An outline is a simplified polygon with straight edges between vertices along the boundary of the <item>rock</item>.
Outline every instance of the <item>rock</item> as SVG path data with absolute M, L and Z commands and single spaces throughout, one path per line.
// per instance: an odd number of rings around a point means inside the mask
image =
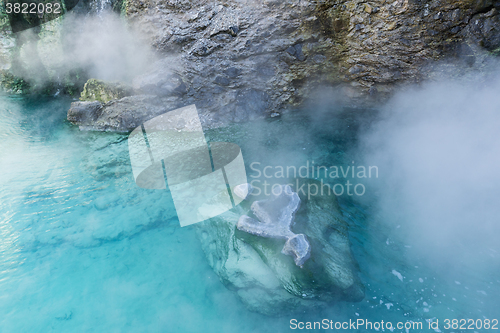
M 236 78 L 239 74 L 240 76 L 241 70 L 235 67 L 230 67 L 224 70 L 224 74 L 228 76 L 230 78 Z
M 235 38 L 239 30 L 238 26 L 239 24 L 238 18 L 238 14 L 230 8 L 222 7 L 222 10 L 213 18 L 210 26 L 211 28 L 210 36 L 216 35 L 220 33 L 228 33 Z
M 357 265 L 351 253 L 346 223 L 343 219 L 336 197 L 332 194 L 308 197 L 299 192 L 299 197 L 302 203 L 295 215 L 294 231 L 305 236 L 296 236 L 287 241 L 276 238 L 264 238 L 238 230 L 236 226 L 241 215 L 248 215 L 254 202 L 267 199 L 264 195 L 257 196 L 252 195 L 240 205 L 225 213 L 209 220 L 196 224 L 197 232 L 203 249 L 211 266 L 227 288 L 234 291 L 242 301 L 250 310 L 269 315 L 282 315 L 307 309 L 318 309 L 339 301 L 361 301 L 364 297 L 364 288 L 357 275 Z M 310 244 L 310 257 L 300 269 L 289 255 L 295 250 L 301 251 L 306 236 Z M 300 179 L 299 186 L 303 184 L 320 184 L 314 180 Z
M 118 132 L 128 132 L 133 130 L 148 120 L 165 113 L 186 106 L 185 102 L 177 97 L 161 97 L 153 95 L 134 95 L 111 101 L 107 103 L 102 103 L 97 101 L 91 102 L 73 102 L 68 112 L 67 119 L 72 123 L 79 126 L 81 130 L 107 131 Z M 204 129 L 217 128 L 226 124 L 213 118 L 211 114 L 198 110 L 198 115 Z
M 141 94 L 154 94 L 160 96 L 184 96 L 183 104 L 198 103 L 215 117 L 232 119 L 238 110 L 234 98 L 241 88 L 260 90 L 268 95 L 268 103 L 260 116 L 282 111 L 298 106 L 320 86 L 336 87 L 353 84 L 359 92 L 350 95 L 354 104 L 364 104 L 369 98 L 369 88 L 374 85 L 387 87 L 378 97 L 388 97 L 395 88 L 406 83 L 419 82 L 432 76 L 428 68 L 433 62 L 447 59 L 452 44 L 472 44 L 476 56 L 485 50 L 498 54 L 498 13 L 500 2 L 496 0 L 439 1 L 427 2 L 420 1 L 350 0 L 342 2 L 304 0 L 296 4 L 273 1 L 258 6 L 248 1 L 229 2 L 220 0 L 209 2 L 198 0 L 149 0 L 129 0 L 122 7 L 129 24 L 139 27 L 164 60 L 171 58 L 173 53 L 180 60 L 176 63 L 163 62 L 162 66 L 170 71 L 172 78 L 162 77 L 167 81 L 158 83 L 154 91 L 141 90 Z M 14 73 L 11 66 L 21 57 L 25 65 L 36 59 L 25 52 L 29 45 L 21 46 L 23 42 L 12 34 L 7 17 L 3 15 L 0 21 L 0 67 L 23 79 L 22 73 Z M 58 40 L 61 28 L 52 20 L 34 32 L 35 44 L 42 46 Z M 55 79 L 55 65 L 60 68 L 60 62 L 43 57 L 42 61 L 55 64 L 47 67 L 48 75 Z M 231 81 L 231 87 L 221 84 L 214 78 L 223 72 Z M 367 69 L 362 73 L 348 72 L 355 63 Z M 86 7 L 94 11 L 98 2 L 91 0 Z M 263 75 L 258 69 L 266 64 L 267 72 L 273 75 Z M 70 75 L 60 75 L 59 83 L 74 77 Z M 123 2 L 112 0 L 108 5 L 114 8 Z M 159 75 L 157 67 L 144 75 Z M 238 68 L 238 73 L 224 73 L 228 68 Z M 479 61 L 471 69 L 480 69 Z M 14 89 L 9 80 L 1 80 Z
M 236 109 L 234 113 L 233 121 L 240 122 L 256 119 L 260 117 L 264 116 L 268 108 L 268 103 L 269 95 L 265 92 L 259 90 L 253 89 L 245 89 L 239 91 L 236 97 Z
M 122 132 L 130 131 L 141 125 L 145 121 L 176 108 L 173 105 L 170 109 L 168 103 L 163 103 L 157 96 L 147 95 L 137 95 L 123 98 L 106 103 L 96 102 L 73 102 L 68 113 L 68 120 L 82 129 L 87 130 L 115 131 Z
M 213 52 L 213 51 L 221 46 L 218 44 L 208 39 L 204 38 L 197 41 L 196 42 L 193 46 L 191 50 L 191 53 L 198 56 L 207 56 Z
M 103 107 L 102 103 L 97 101 L 91 102 L 75 102 L 71 103 L 71 107 L 68 111 L 67 118 L 72 123 L 80 125 L 86 124 L 90 125 L 94 123 L 98 119 L 102 112 Z
M 110 101 L 114 99 L 119 99 L 133 94 L 132 88 L 124 85 L 118 82 L 106 82 L 101 80 L 93 79 L 89 79 L 85 84 L 80 99 L 82 101 L 98 101 L 104 103 Z
M 132 85 L 135 90 L 143 94 L 157 95 L 161 97 L 182 96 L 187 93 L 187 87 L 180 75 L 171 72 L 170 67 L 173 63 L 175 64 L 174 60 L 170 59 L 165 59 L 157 63 L 153 71 L 134 78 Z
M 500 18 L 499 11 L 495 8 L 493 8 L 485 13 L 481 13 L 474 16 L 466 28 L 465 33 L 473 43 L 490 51 L 500 50 Z
M 347 96 L 351 102 L 360 105 L 373 102 L 369 90 L 373 86 L 384 86 L 376 100 L 384 101 L 399 85 L 421 81 L 432 76 L 428 69 L 430 64 L 455 56 L 448 45 L 473 43 L 478 46 L 475 53 L 484 48 L 494 52 L 497 48 L 498 24 L 496 15 L 490 11 L 498 7 L 499 1 L 488 0 L 454 1 L 450 0 L 429 2 L 375 0 L 370 2 L 355 0 L 338 3 L 327 1 L 301 1 L 296 5 L 273 1 L 259 7 L 248 1 L 230 3 L 218 0 L 209 4 L 200 0 L 191 1 L 191 8 L 173 9 L 166 11 L 143 10 L 129 13 L 131 20 L 142 26 L 151 25 L 152 39 L 157 41 L 161 51 L 169 51 L 178 48 L 173 39 L 166 39 L 156 26 L 173 27 L 183 36 L 191 36 L 179 51 L 182 63 L 177 74 L 184 78 L 188 88 L 198 81 L 207 91 L 192 93 L 195 101 L 202 100 L 216 117 L 240 120 L 246 118 L 234 100 L 241 88 L 258 90 L 269 95 L 261 116 L 267 116 L 299 105 L 320 86 L 352 86 L 358 91 Z M 222 73 L 231 79 L 231 87 L 224 85 L 216 77 Z M 151 0 L 148 9 L 161 8 L 162 0 Z M 242 72 L 230 74 L 224 70 L 237 67 Z M 356 64 L 363 67 L 363 72 L 349 70 Z M 475 17 L 480 19 L 479 26 L 473 27 Z M 141 0 L 129 0 L 132 7 Z M 221 103 L 216 109 L 215 103 Z
M 228 86 L 230 83 L 229 79 L 223 76 L 220 76 L 220 75 L 216 77 L 214 81 L 215 83 L 220 85 L 223 86 Z
M 305 261 L 309 258 L 310 252 L 310 247 L 306 237 L 302 234 L 297 235 L 290 230 L 291 226 L 293 222 L 295 214 L 299 207 L 300 203 L 300 199 L 297 193 L 293 192 L 289 185 L 279 185 L 279 195 L 273 191 L 269 199 L 253 202 L 251 209 L 253 213 L 259 220 L 254 219 L 246 215 L 242 215 L 239 219 L 237 225 L 238 229 L 258 236 L 272 238 L 283 238 L 287 240 L 281 253 L 293 256 L 297 266 L 302 267 Z M 246 184 L 247 188 L 252 185 Z
M 305 57 L 302 51 L 302 44 L 296 44 L 296 45 L 288 47 L 286 50 L 287 53 L 293 56 L 298 60 L 300 61 L 304 61 L 305 59 Z

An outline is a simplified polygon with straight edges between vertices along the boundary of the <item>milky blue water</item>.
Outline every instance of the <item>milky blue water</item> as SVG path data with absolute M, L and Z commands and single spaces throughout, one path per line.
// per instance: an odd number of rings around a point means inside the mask
M 422 321 L 427 332 L 425 319 L 499 318 L 500 271 L 496 249 L 477 258 L 474 265 L 460 265 L 460 258 L 449 258 L 453 265 L 440 267 L 414 249 L 406 234 L 404 216 L 396 229 L 388 227 L 369 203 L 341 198 L 343 213 L 349 224 L 353 252 L 360 266 L 360 276 L 366 287 L 366 298 L 360 303 L 337 303 L 322 312 L 293 314 L 276 318 L 249 312 L 231 291 L 227 290 L 209 267 L 192 226 L 180 228 L 169 191 L 145 190 L 135 186 L 128 157 L 126 134 L 81 132 L 64 119 L 71 100 L 40 98 L 0 97 L 0 332 L 289 332 L 292 317 L 300 321 L 313 321 L 327 318 L 337 321 L 362 318 L 374 321 Z M 346 118 L 316 122 L 300 116 L 253 123 L 207 132 L 209 140 L 236 142 L 241 146 L 247 164 L 254 161 L 300 165 L 309 160 L 321 165 L 348 163 L 350 147 L 356 144 L 354 119 Z

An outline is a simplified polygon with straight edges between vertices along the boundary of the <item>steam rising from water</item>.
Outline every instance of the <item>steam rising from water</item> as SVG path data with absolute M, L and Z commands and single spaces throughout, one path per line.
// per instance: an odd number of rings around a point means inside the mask
M 373 124 L 371 130 L 361 138 L 363 154 L 370 165 L 378 165 L 381 175 L 379 181 L 373 188 L 378 194 L 378 208 L 382 219 L 394 229 L 400 227 L 407 232 L 405 241 L 416 253 L 425 255 L 429 262 L 448 269 L 453 267 L 485 264 L 489 266 L 500 254 L 498 239 L 500 232 L 500 206 L 498 201 L 500 197 L 500 93 L 500 75 L 486 81 L 458 82 L 438 82 L 398 94 L 382 110 L 380 120 Z
M 111 81 L 117 80 L 127 82 L 136 76 L 143 73 L 148 69 L 148 65 L 154 62 L 154 55 L 144 37 L 130 27 L 116 14 L 109 12 L 103 12 L 96 16 L 85 16 L 71 12 L 62 17 L 43 25 L 41 34 L 42 38 L 38 40 L 36 28 L 25 31 L 20 34 L 20 40 L 28 41 L 21 50 L 23 73 L 16 73 L 40 83 L 48 80 L 49 75 L 57 78 L 71 70 L 80 69 L 86 70 L 90 77 Z

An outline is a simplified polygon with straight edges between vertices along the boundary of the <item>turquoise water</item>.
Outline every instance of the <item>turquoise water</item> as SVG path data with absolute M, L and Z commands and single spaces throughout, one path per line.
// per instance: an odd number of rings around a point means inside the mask
M 366 287 L 366 297 L 361 303 L 338 303 L 321 312 L 296 314 L 275 318 L 248 312 L 232 292 L 225 289 L 208 265 L 192 226 L 180 228 L 169 191 L 145 190 L 135 185 L 129 163 L 126 136 L 121 134 L 82 132 L 65 121 L 70 99 L 31 99 L 16 97 L 0 97 L 0 110 L 0 332 L 289 332 L 292 317 L 300 321 L 314 321 L 326 318 L 336 321 L 363 319 L 390 322 L 422 321 L 427 332 L 425 319 L 499 318 L 500 270 L 496 248 L 474 260 L 462 262 L 459 258 L 449 258 L 453 265 L 441 266 L 432 263 L 408 242 L 404 216 L 393 215 L 402 222 L 395 229 L 388 226 L 375 208 L 376 195 L 362 202 L 345 197 L 340 200 L 349 225 L 353 252 L 360 265 L 360 275 Z M 271 164 L 299 165 L 314 160 L 319 165 L 347 164 L 355 155 L 351 149 L 356 146 L 357 118 L 331 114 L 328 119 L 312 119 L 300 114 L 263 122 L 256 122 L 207 132 L 209 140 L 235 142 L 241 146 L 247 164 L 256 161 Z

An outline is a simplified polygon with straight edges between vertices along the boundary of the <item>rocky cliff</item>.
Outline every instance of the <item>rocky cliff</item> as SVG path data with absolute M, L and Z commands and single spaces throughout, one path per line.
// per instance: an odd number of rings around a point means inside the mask
M 153 45 L 167 56 L 175 57 L 175 66 L 158 68 L 155 73 L 163 70 L 171 75 L 182 85 L 183 96 L 178 97 L 189 103 L 196 102 L 200 107 L 235 121 L 245 121 L 253 114 L 263 112 L 270 114 L 297 105 L 323 87 L 338 86 L 345 96 L 367 102 L 382 99 L 401 84 L 418 82 L 433 75 L 433 64 L 445 59 L 467 68 L 475 65 L 485 52 L 498 52 L 500 45 L 500 1 L 477 0 L 455 1 L 384 0 L 364 1 L 301 0 L 293 1 L 190 1 L 186 0 L 150 1 L 128 0 L 126 10 L 129 19 L 147 33 Z M 160 79 L 138 81 L 136 88 L 146 90 L 154 86 L 159 94 L 171 94 L 167 73 Z
M 336 91 L 356 104 L 373 103 L 384 99 L 399 86 L 436 76 L 435 64 L 441 61 L 457 63 L 459 68 L 480 68 L 485 54 L 498 54 L 500 50 L 500 1 L 487 0 L 435 1 L 403 0 L 344 1 L 322 0 L 264 1 L 150 0 L 128 0 L 118 4 L 130 24 L 143 31 L 161 58 L 149 73 L 145 73 L 134 81 L 135 94 L 155 95 L 168 100 L 168 107 L 173 108 L 195 103 L 210 123 L 239 122 L 262 116 L 276 115 L 284 110 L 301 105 L 308 97 L 327 94 L 325 88 L 334 87 Z M 9 69 L 7 49 L 15 44 L 12 34 L 3 27 L 2 67 Z M 23 84 L 22 77 L 10 77 L 8 71 L 3 71 L 4 82 L 12 88 Z M 79 72 L 65 81 L 79 80 L 77 85 L 81 88 L 84 74 Z M 85 1 L 86 6 L 92 8 L 92 1 Z M 40 34 L 48 28 L 42 27 Z

